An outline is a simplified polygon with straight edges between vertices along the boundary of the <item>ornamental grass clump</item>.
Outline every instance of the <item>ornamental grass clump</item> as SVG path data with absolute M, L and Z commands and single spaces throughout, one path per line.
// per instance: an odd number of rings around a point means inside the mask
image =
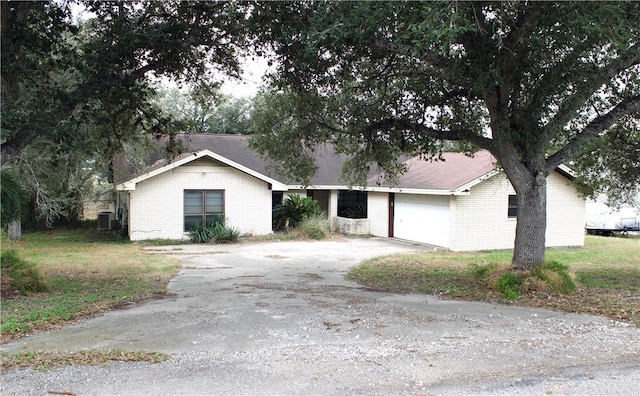
M 329 226 L 327 221 L 325 217 L 320 215 L 313 215 L 302 220 L 298 227 L 299 232 L 306 238 L 318 240 L 325 239 L 329 231 Z
M 527 272 L 513 271 L 508 271 L 503 274 L 498 281 L 497 290 L 502 293 L 505 298 L 510 301 L 520 299 L 524 293 L 532 293 L 544 291 L 561 293 L 567 295 L 571 293 L 577 288 L 569 272 L 569 267 L 554 261 L 550 261 L 539 267 Z
M 228 220 L 223 216 L 215 216 L 214 219 L 207 223 L 206 225 L 199 223 L 193 226 L 190 231 L 190 238 L 193 243 L 230 243 L 237 242 L 240 236 L 240 230 L 234 227 L 228 225 Z

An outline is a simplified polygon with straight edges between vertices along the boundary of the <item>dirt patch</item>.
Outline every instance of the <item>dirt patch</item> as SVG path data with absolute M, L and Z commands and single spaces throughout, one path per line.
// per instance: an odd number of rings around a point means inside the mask
M 5 276 L 1 276 L 0 291 L 1 297 L 4 301 L 4 299 L 18 299 L 24 297 L 16 288 L 11 285 L 9 277 Z

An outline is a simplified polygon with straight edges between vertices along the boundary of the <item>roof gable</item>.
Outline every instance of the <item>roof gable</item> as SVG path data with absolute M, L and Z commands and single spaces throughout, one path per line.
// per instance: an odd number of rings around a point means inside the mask
M 135 190 L 136 184 L 181 166 L 203 158 L 210 158 L 270 184 L 273 190 L 280 191 L 285 191 L 289 188 L 284 184 L 278 181 L 253 170 L 245 166 L 209 150 L 203 150 L 193 153 L 185 153 L 179 156 L 171 162 L 164 164 L 160 160 L 145 173 L 117 185 L 117 190 Z

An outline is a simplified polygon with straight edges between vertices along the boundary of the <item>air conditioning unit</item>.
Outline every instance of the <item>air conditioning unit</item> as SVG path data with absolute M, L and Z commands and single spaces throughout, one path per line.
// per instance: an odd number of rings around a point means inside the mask
M 99 213 L 98 214 L 98 231 L 110 230 L 112 229 L 112 225 L 115 218 L 115 214 L 112 212 L 101 212 Z

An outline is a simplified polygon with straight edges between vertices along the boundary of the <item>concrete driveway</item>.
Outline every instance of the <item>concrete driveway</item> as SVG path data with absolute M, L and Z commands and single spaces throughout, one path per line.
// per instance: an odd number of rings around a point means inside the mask
M 314 242 L 282 242 L 213 246 L 184 246 L 148 248 L 155 253 L 174 254 L 181 258 L 182 270 L 169 284 L 169 297 L 134 305 L 51 332 L 30 337 L 2 346 L 3 352 L 40 351 L 73 351 L 89 349 L 169 352 L 173 357 L 166 363 L 111 363 L 102 367 L 72 366 L 43 373 L 26 370 L 3 373 L 1 394 L 47 394 L 48 390 L 71 391 L 78 395 L 327 394 L 633 394 L 640 382 L 640 330 L 627 324 L 604 318 L 501 305 L 440 300 L 434 296 L 393 294 L 371 291 L 343 278 L 348 269 L 367 257 L 429 248 L 386 239 L 372 238 Z

